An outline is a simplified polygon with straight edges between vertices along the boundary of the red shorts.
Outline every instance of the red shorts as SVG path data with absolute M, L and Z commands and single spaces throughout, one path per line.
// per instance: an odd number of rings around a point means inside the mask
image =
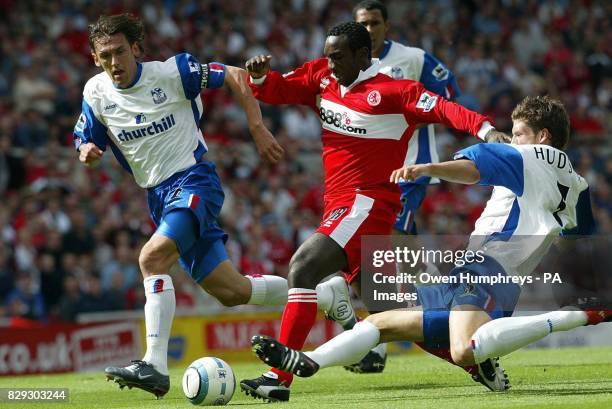
M 346 279 L 349 284 L 361 273 L 361 236 L 370 235 L 390 235 L 399 209 L 399 195 L 391 192 L 362 192 L 330 198 L 325 197 L 325 208 L 323 220 L 316 231 L 330 237 L 344 249 L 347 259 L 347 268 L 343 271 Z

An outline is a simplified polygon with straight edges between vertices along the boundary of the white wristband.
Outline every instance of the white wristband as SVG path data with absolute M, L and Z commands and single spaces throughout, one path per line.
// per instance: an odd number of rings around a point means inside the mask
M 482 140 L 484 141 L 486 135 L 490 130 L 495 129 L 491 124 L 489 121 L 485 121 L 481 126 L 480 130 L 477 133 L 477 137 Z
M 267 76 L 268 75 L 265 75 L 259 78 L 253 78 L 253 77 L 249 75 L 250 76 L 250 80 L 252 84 L 259 85 L 263 84 Z

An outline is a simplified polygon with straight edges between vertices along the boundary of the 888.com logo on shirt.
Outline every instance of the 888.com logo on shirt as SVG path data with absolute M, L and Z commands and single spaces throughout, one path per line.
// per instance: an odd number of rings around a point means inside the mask
M 330 125 L 338 129 L 335 130 L 341 131 L 345 131 L 343 133 L 350 133 L 360 135 L 367 135 L 367 129 L 359 127 L 355 127 L 351 125 L 351 120 L 349 116 L 346 112 L 342 113 L 337 112 L 333 110 L 324 107 L 320 107 L 319 111 L 321 120 L 324 127 L 331 129 Z

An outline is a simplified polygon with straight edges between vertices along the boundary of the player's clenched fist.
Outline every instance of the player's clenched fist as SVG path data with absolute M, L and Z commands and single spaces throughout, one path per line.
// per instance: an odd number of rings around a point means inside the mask
M 270 69 L 270 61 L 272 57 L 271 55 L 259 55 L 249 59 L 245 64 L 245 67 L 251 77 L 255 79 L 260 78 L 267 74 Z
M 96 166 L 99 162 L 104 152 L 93 143 L 84 143 L 79 148 L 79 160 L 83 163 L 89 166 Z
M 401 178 L 407 181 L 413 181 L 419 177 L 424 176 L 429 176 L 427 172 L 430 164 L 417 164 L 415 165 L 411 165 L 398 169 L 394 170 L 391 174 L 390 178 L 390 182 L 395 183 L 399 183 Z

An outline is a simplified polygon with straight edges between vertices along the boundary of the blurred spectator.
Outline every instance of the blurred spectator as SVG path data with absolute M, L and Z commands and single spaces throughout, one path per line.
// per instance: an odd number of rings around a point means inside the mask
M 97 274 L 89 274 L 84 281 L 83 289 L 83 293 L 78 304 L 77 309 L 79 313 L 95 312 L 102 311 L 108 311 L 113 310 L 114 305 L 103 290 L 100 278 Z
M 43 297 L 39 290 L 39 286 L 33 280 L 31 274 L 23 272 L 19 274 L 15 281 L 15 287 L 7 296 L 5 302 L 7 310 L 7 315 L 12 318 L 23 318 L 35 320 L 42 320 L 46 319 L 46 311 Z
M 126 287 L 124 283 L 124 276 L 121 274 L 116 274 L 112 276 L 112 280 L 109 286 L 105 291 L 105 297 L 111 310 L 122 310 L 126 308 L 126 299 L 125 295 L 126 291 Z
M 62 209 L 60 200 L 56 198 L 48 201 L 46 205 L 46 209 L 42 212 L 41 216 L 47 228 L 51 230 L 55 230 L 63 234 L 69 231 L 71 227 L 71 223 L 70 220 L 66 214 Z
M 116 281 L 114 277 L 118 275 L 122 276 L 121 280 L 124 291 L 141 281 L 141 275 L 136 259 L 138 252 L 130 246 L 121 245 L 114 248 L 114 257 L 101 269 L 101 281 L 103 290 L 108 290 L 112 287 L 117 287 L 112 284 Z
M 63 293 L 59 301 L 58 315 L 60 319 L 67 322 L 71 322 L 75 320 L 76 316 L 79 312 L 79 306 L 82 295 L 80 288 L 78 279 L 73 275 L 66 275 L 63 281 Z
M 13 288 L 14 284 L 15 275 L 14 270 L 11 265 L 10 251 L 8 247 L 0 243 L 0 299 L 5 300 L 7 296 Z
M 52 253 L 42 252 L 38 254 L 37 262 L 37 266 L 40 276 L 40 285 L 41 291 L 46 307 L 51 314 L 56 315 L 58 306 L 63 290 L 62 286 L 64 275 L 63 271 L 59 267 L 57 260 Z

